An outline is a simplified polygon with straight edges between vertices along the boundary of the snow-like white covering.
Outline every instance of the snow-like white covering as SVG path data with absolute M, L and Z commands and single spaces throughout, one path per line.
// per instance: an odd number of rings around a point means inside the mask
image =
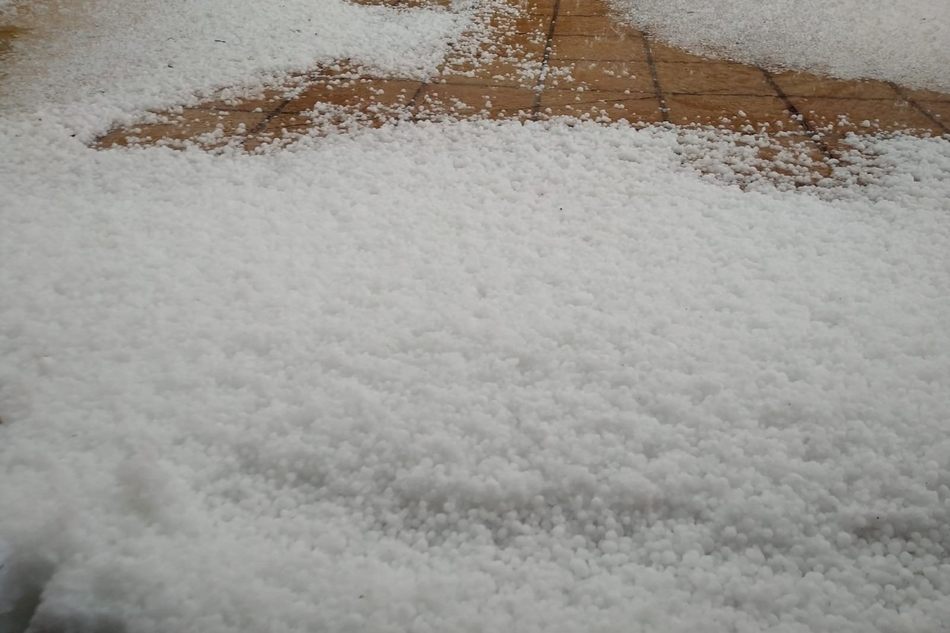
M 945 0 L 805 0 L 611 0 L 618 9 L 636 23 L 675 45 L 710 54 L 762 65 L 819 71 L 843 78 L 871 78 L 894 81 L 909 86 L 950 91 L 950 3 Z
M 66 119 L 75 125 L 132 116 L 143 109 L 178 105 L 215 88 L 245 84 L 288 72 L 309 70 L 315 63 L 348 59 L 390 76 L 429 76 L 443 59 L 447 46 L 458 37 L 470 21 L 472 1 L 456 2 L 456 11 L 418 9 L 409 11 L 330 0 L 233 1 L 229 0 L 87 0 L 81 7 L 57 0 L 46 6 L 38 0 L 31 7 L 37 32 L 21 45 L 21 52 L 5 62 L 5 89 L 0 91 L 0 109 L 33 112 L 45 108 L 44 118 Z
M 46 583 L 38 623 L 153 631 L 833 631 L 936 631 L 950 619 L 950 439 L 950 208 L 950 148 L 940 140 L 896 140 L 877 148 L 899 166 L 890 179 L 832 202 L 797 193 L 751 193 L 706 182 L 677 165 L 675 132 L 618 128 L 463 124 L 405 126 L 325 139 L 274 156 L 220 156 L 161 149 L 97 152 L 39 130 L 29 141 L 5 133 L 2 157 L 0 312 L 0 529 L 22 589 Z
M 18 62 L 16 73 L 42 61 L 46 70 L 10 83 L 19 110 L 0 109 L 0 630 L 20 631 L 39 600 L 34 630 L 145 633 L 351 631 L 632 631 L 931 632 L 950 620 L 950 270 L 950 143 L 936 139 L 875 142 L 878 165 L 866 187 L 796 192 L 746 191 L 709 181 L 681 166 L 683 140 L 674 130 L 475 123 L 403 126 L 304 141 L 282 154 L 246 156 L 162 149 L 94 151 L 70 134 L 103 128 L 116 116 L 325 56 L 360 55 L 366 63 L 424 71 L 431 48 L 458 28 L 456 18 L 345 6 L 337 2 L 96 2 L 99 12 L 75 15 L 75 36 Z M 267 29 L 321 16 L 326 46 Z M 254 43 L 225 53 L 203 41 L 219 34 Z M 178 37 L 189 45 L 159 47 L 160 37 Z

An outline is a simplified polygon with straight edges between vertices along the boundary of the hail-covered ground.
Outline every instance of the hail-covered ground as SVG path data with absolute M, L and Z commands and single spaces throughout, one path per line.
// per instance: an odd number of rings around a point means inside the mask
M 698 52 L 776 68 L 792 68 L 824 73 L 847 79 L 875 79 L 899 82 L 906 86 L 950 92 L 950 2 L 940 0 L 751 0 L 608 0 L 632 21 L 669 42 Z
M 48 75 L 15 90 L 0 127 L 0 630 L 107 632 L 410 631 L 881 632 L 940 633 L 950 618 L 950 142 L 904 138 L 872 142 L 877 158 L 861 184 L 779 191 L 762 183 L 748 191 L 702 176 L 682 163 L 683 134 L 669 129 L 478 122 L 402 125 L 313 139 L 264 156 L 147 148 L 95 151 L 81 142 L 152 98 L 157 104 L 216 87 L 196 59 L 207 52 L 200 37 L 175 53 L 193 73 L 154 88 L 123 70 L 121 47 L 78 30 L 49 62 L 75 101 L 43 96 Z M 322 33 L 359 34 L 331 54 L 360 55 L 366 64 L 425 68 L 435 48 L 375 38 L 372 30 L 402 27 L 447 45 L 471 14 L 400 13 L 327 1 L 325 14 L 303 2 L 286 5 L 322 18 Z M 292 57 L 275 32 L 243 28 L 263 57 L 228 67 L 262 78 Z M 160 31 L 187 20 L 193 33 L 211 34 L 218 19 L 138 1 L 142 21 Z M 116 82 L 86 62 L 109 57 L 99 47 L 113 47 Z M 95 29 L 126 7 L 100 0 Z M 144 46 L 129 54 L 132 66 L 160 54 Z M 274 21 L 272 3 L 244 3 Z

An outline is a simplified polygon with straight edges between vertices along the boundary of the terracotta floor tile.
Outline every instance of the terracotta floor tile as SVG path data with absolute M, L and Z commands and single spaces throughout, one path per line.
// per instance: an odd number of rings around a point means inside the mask
M 715 154 L 711 153 L 705 139 L 692 135 L 680 135 L 678 139 L 682 163 L 703 172 L 742 186 L 766 179 L 785 186 L 815 185 L 832 175 L 833 170 L 824 151 L 805 132 L 780 136 L 773 135 L 748 144 L 739 139 L 730 145 L 719 145 Z
M 200 109 L 227 111 L 261 112 L 268 113 L 272 112 L 281 106 L 286 99 L 286 90 L 279 89 L 265 91 L 262 95 L 247 99 L 238 97 L 201 103 L 196 107 Z
M 637 30 L 610 16 L 559 16 L 556 22 L 554 36 L 567 35 L 575 35 L 621 37 L 632 34 L 639 35 Z
M 817 76 L 809 73 L 795 72 L 785 72 L 772 75 L 774 80 L 786 95 L 806 97 L 823 97 L 869 99 L 892 99 L 900 97 L 887 82 L 873 81 L 846 81 Z
M 610 12 L 610 7 L 602 0 L 561 0 L 559 10 L 559 14 L 563 16 L 591 16 L 608 15 Z
M 489 44 L 486 49 L 487 57 L 500 56 L 504 58 L 509 58 L 513 61 L 518 62 L 531 59 L 540 60 L 543 56 L 547 43 L 547 35 L 540 33 L 515 33 L 502 35 Z
M 547 116 L 574 116 L 580 118 L 586 115 L 595 118 L 606 118 L 612 121 L 625 120 L 632 122 L 659 122 L 663 120 L 658 99 L 654 95 L 636 94 L 626 94 L 622 92 L 594 91 L 546 90 L 541 94 L 540 111 Z
M 516 8 L 524 14 L 529 15 L 553 15 L 556 4 L 556 0 L 508 0 L 509 5 Z
M 498 61 L 485 64 L 465 63 L 443 69 L 442 73 L 432 83 L 440 83 L 486 85 L 507 86 L 532 88 L 536 85 L 540 75 L 541 65 L 537 64 L 528 67 L 520 66 L 504 61 Z
M 239 112 L 221 112 L 198 109 L 184 109 L 180 115 L 170 115 L 168 123 L 144 124 L 115 131 L 101 138 L 98 144 L 103 147 L 141 143 L 152 143 L 163 140 L 170 141 L 181 141 L 191 139 L 203 140 L 206 145 L 213 146 L 225 143 L 231 138 L 253 131 L 267 116 L 263 113 Z M 204 140 L 197 137 L 208 136 Z
M 832 169 L 824 152 L 816 142 L 804 136 L 796 136 L 783 138 L 771 138 L 769 144 L 758 149 L 758 158 L 765 162 L 768 169 L 773 170 L 782 175 L 802 177 L 802 182 L 812 184 L 831 175 Z
M 424 117 L 434 115 L 447 114 L 453 116 L 499 118 L 505 115 L 515 117 L 519 112 L 530 114 L 534 104 L 536 93 L 530 90 L 509 87 L 433 84 L 425 87 L 417 100 L 414 108 L 416 115 Z
M 268 120 L 263 129 L 247 136 L 243 144 L 245 150 L 251 152 L 264 145 L 269 145 L 274 143 L 283 144 L 298 135 L 310 133 L 314 126 L 309 117 L 301 114 L 278 115 Z
M 834 130 L 872 133 L 882 131 L 900 131 L 908 129 L 927 130 L 939 132 L 939 126 L 904 100 L 861 100 L 818 98 L 788 97 L 807 121 L 817 128 L 830 128 Z M 846 122 L 841 120 L 842 115 L 848 118 Z
M 950 101 L 917 101 L 918 105 L 941 123 L 946 131 L 950 131 Z
M 769 83 L 766 77 L 758 68 L 739 64 L 715 62 L 701 63 L 676 63 L 658 62 L 656 66 L 661 91 L 665 94 L 683 93 L 688 94 L 722 94 L 768 96 L 777 96 L 775 91 Z
M 553 15 L 545 15 L 527 14 L 515 18 L 505 15 L 493 16 L 489 23 L 492 28 L 501 33 L 513 33 L 518 34 L 541 33 L 547 35 Z
M 23 35 L 24 29 L 11 25 L 4 25 L 0 24 L 0 56 L 5 55 L 12 47 L 14 41 Z
M 788 130 L 801 131 L 801 126 L 792 120 L 783 100 L 776 97 L 752 96 L 697 95 L 668 95 L 666 99 L 669 110 L 669 121 L 675 124 L 694 124 L 722 126 L 740 130 L 748 124 L 757 129 L 763 127 L 773 131 Z
M 688 53 L 681 49 L 665 45 L 648 38 L 653 57 L 656 62 L 687 63 L 707 63 L 712 61 L 706 58 Z
M 557 36 L 553 38 L 552 59 L 560 61 L 567 60 L 606 61 L 647 61 L 646 50 L 641 36 L 614 37 Z
M 569 62 L 551 62 L 545 88 L 573 89 L 583 87 L 593 90 L 650 93 L 655 93 L 650 66 L 645 62 L 591 62 L 587 61 Z
M 901 92 L 909 99 L 924 101 L 943 102 L 950 101 L 950 93 L 945 93 L 928 90 L 920 90 L 904 88 L 900 88 Z
M 386 107 L 395 107 L 407 105 L 421 86 L 421 82 L 406 80 L 360 80 L 341 86 L 335 86 L 322 82 L 317 82 L 302 89 L 300 94 L 291 100 L 282 110 L 286 113 L 297 113 L 311 110 L 319 103 L 358 108 L 374 104 Z
M 264 127 L 263 132 L 273 134 L 282 130 L 299 130 L 308 128 L 312 123 L 312 118 L 306 114 L 300 113 L 283 113 L 269 119 Z

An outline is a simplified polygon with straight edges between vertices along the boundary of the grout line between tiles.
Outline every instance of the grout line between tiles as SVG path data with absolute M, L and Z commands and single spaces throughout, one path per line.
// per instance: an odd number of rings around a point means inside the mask
M 818 133 L 807 119 L 798 109 L 778 84 L 775 80 L 773 75 L 767 69 L 759 67 L 759 69 L 778 97 L 785 103 L 785 107 L 792 116 L 792 119 L 797 122 L 811 135 L 813 140 L 827 159 L 832 159 L 836 158 L 829 146 L 821 139 L 814 138 Z
M 670 118 L 668 104 L 662 90 L 652 49 L 649 39 L 645 35 L 641 33 L 641 37 L 644 47 L 655 93 L 660 105 L 660 110 L 663 122 L 670 123 Z
M 408 105 L 413 106 L 417 104 L 418 97 L 419 97 L 424 89 L 429 85 L 429 81 L 422 81 L 414 93 L 412 97 L 408 102 Z
M 553 51 L 553 40 L 560 8 L 561 0 L 555 0 L 546 39 L 546 43 L 541 63 L 541 69 L 535 87 L 535 93 L 531 110 L 532 119 L 537 119 L 540 112 L 541 103 L 541 99 L 545 84 L 550 63 L 550 59 Z
M 917 101 L 908 95 L 894 82 L 887 82 L 890 87 L 898 94 L 900 98 L 908 102 L 915 109 L 926 117 L 945 133 L 950 133 L 950 129 L 940 120 L 935 117 L 926 109 L 920 105 Z
M 247 134 L 248 136 L 258 134 L 264 131 L 271 120 L 272 120 L 281 114 L 286 106 L 293 101 L 295 97 L 284 98 L 279 105 L 272 111 L 267 114 L 260 123 L 259 123 L 251 130 Z

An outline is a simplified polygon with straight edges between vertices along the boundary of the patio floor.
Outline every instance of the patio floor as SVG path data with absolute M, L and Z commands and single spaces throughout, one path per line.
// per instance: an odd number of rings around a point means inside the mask
M 950 94 L 908 89 L 889 82 L 838 80 L 802 72 L 773 72 L 759 67 L 700 57 L 663 44 L 614 18 L 603 0 L 510 0 L 503 10 L 480 16 L 473 31 L 446 58 L 436 78 L 426 82 L 396 77 L 379 77 L 346 61 L 320 67 L 261 93 L 247 93 L 238 88 L 222 92 L 222 97 L 192 107 L 149 114 L 149 122 L 116 129 L 99 139 L 98 147 L 144 143 L 178 145 L 190 140 L 209 148 L 236 144 L 251 152 L 289 143 L 301 135 L 393 122 L 465 118 L 544 120 L 561 116 L 607 122 L 624 120 L 635 126 L 664 123 L 686 126 L 712 126 L 750 133 L 766 133 L 818 162 L 840 157 L 847 134 L 906 132 L 923 135 L 950 134 Z M 380 0 L 362 3 L 406 6 L 406 10 L 448 2 L 417 0 Z

